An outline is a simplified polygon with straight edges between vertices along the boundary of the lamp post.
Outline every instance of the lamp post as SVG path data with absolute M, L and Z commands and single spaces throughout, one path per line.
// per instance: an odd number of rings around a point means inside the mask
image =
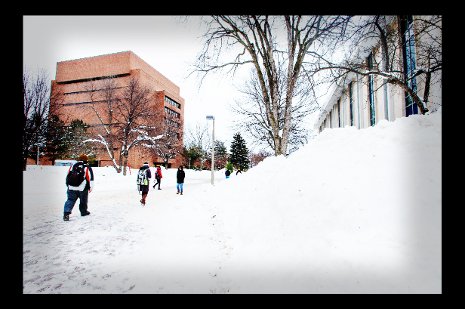
M 214 116 L 210 115 L 206 116 L 207 121 L 208 120 L 212 120 L 213 121 L 212 136 L 212 142 L 211 161 L 211 184 L 214 185 L 214 152 L 215 134 L 214 136 L 215 128 L 215 120 Z

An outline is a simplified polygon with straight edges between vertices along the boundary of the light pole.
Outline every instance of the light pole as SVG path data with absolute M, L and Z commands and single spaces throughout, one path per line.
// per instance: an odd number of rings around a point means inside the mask
M 215 128 L 215 120 L 214 116 L 210 115 L 209 115 L 205 117 L 208 120 L 213 120 L 212 137 L 212 141 L 211 160 L 211 184 L 214 185 L 214 152 L 215 134 L 214 136 Z

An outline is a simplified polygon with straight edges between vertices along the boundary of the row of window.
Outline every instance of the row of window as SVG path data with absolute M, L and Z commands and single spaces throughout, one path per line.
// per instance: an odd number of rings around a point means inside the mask
M 165 97 L 165 102 L 166 102 L 171 105 L 179 109 L 181 109 L 181 104 L 178 103 L 172 99 L 166 96 Z
M 165 123 L 169 126 L 179 128 L 180 126 L 181 125 L 177 122 L 170 119 L 165 119 Z
M 354 126 L 354 118 L 353 111 L 354 109 L 353 104 L 354 106 L 353 87 L 354 84 L 352 80 L 351 82 L 349 82 L 347 90 L 348 94 L 349 106 L 349 112 L 350 126 Z M 344 122 L 344 115 L 341 116 L 341 111 L 344 113 L 344 111 L 342 111 L 341 104 L 341 99 L 340 97 L 337 101 L 335 109 L 337 110 L 337 115 L 338 127 L 341 127 L 345 125 L 343 122 Z M 320 127 L 320 132 L 322 131 L 324 127 L 330 127 L 330 128 L 334 126 L 335 125 L 331 123 L 333 117 L 333 113 L 334 109 L 332 109 L 329 113 L 328 117 L 326 118 Z
M 81 79 L 71 80 L 67 81 L 57 82 L 57 84 L 67 84 L 80 83 L 84 82 L 100 80 L 112 78 L 116 78 L 125 77 L 131 75 L 128 73 L 121 73 L 123 74 L 119 74 L 108 76 L 104 76 L 96 77 Z
M 103 89 L 86 90 L 70 92 L 65 92 L 64 95 L 70 95 L 83 93 L 96 92 L 101 91 L 106 89 L 101 88 Z M 126 87 L 114 87 L 116 88 L 112 88 L 115 89 L 121 89 Z
M 180 113 L 177 112 L 165 106 L 164 109 L 165 109 L 165 113 L 174 117 L 175 118 L 180 118 Z

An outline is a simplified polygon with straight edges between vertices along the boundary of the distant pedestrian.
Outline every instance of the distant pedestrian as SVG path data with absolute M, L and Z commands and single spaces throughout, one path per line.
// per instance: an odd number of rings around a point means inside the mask
M 236 172 L 236 176 L 237 175 L 240 173 L 241 175 L 242 172 L 240 167 Z
M 178 168 L 177 175 L 177 194 L 183 195 L 183 186 L 185 177 L 185 173 L 181 164 Z
M 160 185 L 161 185 L 162 171 L 160 165 L 157 165 L 157 166 L 155 174 L 155 178 L 157 182 L 153 185 L 153 188 L 155 188 L 158 183 L 158 190 L 161 190 Z
M 88 164 L 88 156 L 82 153 L 79 157 L 77 162 L 69 168 L 66 178 L 67 194 L 67 199 L 64 205 L 64 212 L 63 221 L 69 221 L 69 216 L 78 198 L 79 198 L 79 209 L 82 217 L 91 214 L 88 210 L 88 193 L 91 192 L 94 186 L 94 176 L 92 168 Z
M 226 179 L 230 178 L 230 175 L 231 173 L 229 169 L 226 169 L 225 173 Z
M 148 194 L 149 190 L 149 184 L 151 176 L 151 172 L 149 167 L 148 162 L 144 162 L 144 163 L 140 168 L 138 172 L 137 179 L 138 191 L 142 193 L 142 198 L 140 202 L 144 207 L 146 203 L 146 198 Z

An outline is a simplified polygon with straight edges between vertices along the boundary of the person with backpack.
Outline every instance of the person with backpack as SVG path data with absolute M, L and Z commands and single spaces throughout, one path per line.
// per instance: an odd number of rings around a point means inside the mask
M 63 221 L 69 221 L 69 216 L 78 198 L 80 199 L 79 210 L 82 216 L 90 215 L 88 208 L 88 193 L 91 192 L 94 187 L 94 176 L 92 168 L 88 165 L 88 158 L 86 154 L 81 154 L 78 159 L 78 161 L 69 168 L 66 178 L 67 194 L 67 199 L 64 205 L 64 212 Z
M 140 168 L 138 172 L 137 179 L 138 191 L 142 193 L 142 198 L 140 201 L 143 207 L 146 203 L 146 198 L 148 194 L 149 190 L 149 184 L 151 176 L 151 173 L 148 162 L 144 162 L 144 163 Z
M 185 177 L 185 173 L 181 164 L 178 168 L 177 175 L 177 194 L 183 195 L 183 185 Z
M 162 171 L 160 165 L 157 165 L 157 168 L 155 174 L 155 178 L 157 182 L 153 185 L 154 190 L 156 186 L 158 183 L 158 190 L 161 190 L 160 185 L 161 185 Z

